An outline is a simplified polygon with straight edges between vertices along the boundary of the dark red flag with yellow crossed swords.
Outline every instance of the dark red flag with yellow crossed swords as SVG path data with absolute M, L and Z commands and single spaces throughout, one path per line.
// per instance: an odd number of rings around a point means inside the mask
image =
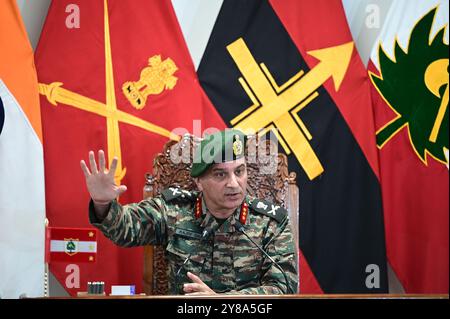
M 116 182 L 127 185 L 128 191 L 119 199 L 123 203 L 142 200 L 145 173 L 151 171 L 154 155 L 163 150 L 163 144 L 169 140 L 171 131 L 176 128 L 183 128 L 192 133 L 200 134 L 205 127 L 223 128 L 224 124 L 217 112 L 211 105 L 197 81 L 195 71 L 170 1 L 166 0 L 156 1 L 138 0 L 130 1 L 114 0 L 100 1 L 82 0 L 76 1 L 52 1 L 36 54 L 43 125 L 47 215 L 53 227 L 85 227 L 89 225 L 87 212 L 89 197 L 79 163 L 81 159 L 86 159 L 89 150 L 104 149 L 110 162 L 115 155 L 119 158 Z M 80 287 L 66 287 L 66 264 L 52 264 L 50 269 L 71 294 L 84 289 L 87 281 L 105 281 L 107 294 L 111 284 L 136 285 L 136 291 L 141 292 L 143 259 L 142 248 L 130 249 L 119 248 L 102 235 L 97 238 L 97 260 L 95 265 L 87 264 L 80 265 Z

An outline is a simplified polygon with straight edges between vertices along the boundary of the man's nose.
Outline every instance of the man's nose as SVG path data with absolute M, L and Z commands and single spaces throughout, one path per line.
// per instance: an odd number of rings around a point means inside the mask
M 240 187 L 239 186 L 239 182 L 238 184 L 237 177 L 236 178 L 235 174 L 230 174 L 230 178 L 228 180 L 227 187 L 232 188 Z

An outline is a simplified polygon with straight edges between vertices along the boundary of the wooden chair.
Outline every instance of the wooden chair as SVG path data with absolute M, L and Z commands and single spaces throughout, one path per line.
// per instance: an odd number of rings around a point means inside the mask
M 247 161 L 248 177 L 248 193 L 253 196 L 271 201 L 286 208 L 289 212 L 291 220 L 291 225 L 298 252 L 298 188 L 296 184 L 296 174 L 288 171 L 288 163 L 286 155 L 275 152 L 269 141 L 262 141 L 255 135 L 249 137 L 245 153 Z M 193 150 L 199 144 L 200 139 L 191 135 L 184 135 L 179 142 L 169 140 L 165 145 L 162 153 L 157 154 L 153 163 L 153 174 L 146 174 L 146 183 L 144 189 L 144 198 L 157 196 L 165 189 L 172 186 L 177 186 L 187 190 L 196 190 L 196 186 L 190 175 Z M 164 248 L 160 246 L 144 246 L 144 270 L 143 279 L 144 293 L 152 295 L 166 295 L 168 291 L 168 269 L 164 254 Z M 267 154 L 261 157 L 257 154 Z M 265 153 L 259 153 L 265 149 Z

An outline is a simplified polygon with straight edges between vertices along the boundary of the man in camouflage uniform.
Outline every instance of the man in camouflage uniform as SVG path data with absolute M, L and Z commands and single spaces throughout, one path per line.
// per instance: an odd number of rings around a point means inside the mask
M 190 295 L 224 293 L 231 294 L 273 294 L 296 293 L 298 284 L 295 251 L 288 215 L 286 210 L 269 202 L 252 198 L 246 194 L 247 174 L 244 152 L 246 137 L 238 130 L 226 130 L 209 136 L 202 141 L 195 155 L 191 172 L 200 192 L 190 192 L 176 188 L 165 189 L 160 196 L 137 203 L 122 206 L 115 199 L 127 189 L 124 185 L 118 186 L 113 183 L 118 158 L 113 158 L 109 172 L 105 167 L 105 157 L 103 151 L 99 151 L 99 170 L 93 152 L 89 152 L 90 168 L 81 160 L 82 168 L 91 197 L 89 212 L 90 222 L 118 245 L 128 247 L 143 245 L 161 245 L 165 247 L 165 252 L 170 269 L 169 278 L 169 291 L 173 294 L 185 293 Z M 277 266 L 261 252 L 251 240 L 261 247 L 277 262 Z

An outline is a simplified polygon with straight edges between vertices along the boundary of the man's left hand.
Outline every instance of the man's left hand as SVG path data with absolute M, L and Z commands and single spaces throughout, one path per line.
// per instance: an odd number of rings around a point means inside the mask
M 206 285 L 199 277 L 188 271 L 187 275 L 192 281 L 192 283 L 185 283 L 183 289 L 186 295 L 211 295 L 216 294 L 213 290 Z

